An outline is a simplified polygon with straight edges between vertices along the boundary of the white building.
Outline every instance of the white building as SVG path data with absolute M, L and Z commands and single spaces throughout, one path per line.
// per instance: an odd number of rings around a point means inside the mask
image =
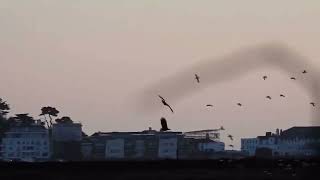
M 316 153 L 314 149 L 309 145 L 320 143 L 320 137 L 319 135 L 320 127 L 293 127 L 280 133 L 278 129 L 275 135 L 270 132 L 266 132 L 266 136 L 259 136 L 256 138 L 247 138 L 241 139 L 241 150 L 249 154 L 250 157 L 256 155 L 256 150 L 260 148 L 266 148 L 271 150 L 272 156 L 308 156 L 312 155 Z
M 26 127 L 17 127 L 11 128 L 7 133 L 6 131 L 5 136 L 2 140 L 2 153 L 3 159 L 8 160 L 21 160 L 26 161 L 41 160 L 45 160 L 49 159 L 50 155 L 49 140 L 48 130 L 43 127 L 44 126 L 38 125 L 33 125 Z
M 198 144 L 198 147 L 201 152 L 219 152 L 224 151 L 225 147 L 225 144 L 223 142 L 215 141 L 209 141 L 207 142 L 202 142 Z
M 158 154 L 158 158 L 163 159 L 177 159 L 177 153 L 178 141 L 177 137 L 159 137 L 159 143 Z
M 125 157 L 124 150 L 124 139 L 110 139 L 112 140 L 107 140 L 106 147 L 106 151 L 105 156 L 106 154 L 106 159 L 121 159 Z
M 248 153 L 249 156 L 254 156 L 255 154 L 255 152 L 257 148 L 258 142 L 258 138 L 245 138 L 241 139 L 241 150 L 244 152 Z

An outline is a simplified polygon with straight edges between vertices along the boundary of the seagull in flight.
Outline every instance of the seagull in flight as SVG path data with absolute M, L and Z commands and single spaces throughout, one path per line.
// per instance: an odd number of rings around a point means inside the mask
M 313 102 L 309 103 L 314 107 L 315 107 L 315 103 Z
M 213 105 L 212 104 L 208 104 L 205 106 L 209 107 L 213 107 Z
M 304 74 L 308 72 L 306 71 L 305 69 L 302 73 Z
M 243 105 L 241 103 L 237 103 L 237 105 L 241 107 Z
M 271 96 L 267 96 L 265 97 L 271 100 Z
M 292 77 L 289 79 L 296 80 L 296 78 L 294 77 Z
M 263 76 L 263 78 L 265 81 L 268 77 L 267 76 Z
M 280 93 L 280 97 L 285 97 L 285 95 L 281 94 Z
M 233 148 L 235 146 L 232 145 L 230 145 L 228 146 Z
M 233 141 L 233 136 L 229 134 L 228 137 L 231 138 L 229 139 Z
M 199 84 L 200 82 L 200 78 L 196 73 L 195 75 L 195 79 L 196 79 Z
M 174 113 L 173 109 L 171 107 L 165 100 L 162 96 L 158 95 L 161 100 L 163 104 L 164 105 L 170 108 L 171 112 Z

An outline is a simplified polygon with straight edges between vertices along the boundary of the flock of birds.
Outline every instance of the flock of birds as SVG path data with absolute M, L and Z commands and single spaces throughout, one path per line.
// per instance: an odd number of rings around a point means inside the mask
M 162 117 L 161 119 L 161 123 L 162 127 L 160 131 L 166 131 L 170 130 L 167 125 L 166 119 Z M 173 114 L 174 112 L 172 108 L 162 96 L 158 95 L 159 99 L 160 98 L 163 105 L 168 107 Z M 197 83 L 200 83 L 200 76 L 197 74 L 195 74 L 195 79 Z M 232 141 L 233 141 L 233 136 L 230 134 L 229 133 L 227 137 Z M 269 77 L 265 75 L 261 78 L 264 80 L 267 80 L 268 78 Z M 311 104 L 314 108 L 316 105 L 316 103 L 314 102 L 310 102 L 310 106 Z M 270 100 L 273 98 L 269 95 L 265 97 Z M 284 94 L 280 94 L 280 97 L 285 98 L 286 96 Z M 213 105 L 211 104 L 207 104 L 206 107 L 213 107 Z M 236 104 L 241 107 L 242 106 L 244 106 L 240 102 Z M 307 72 L 308 71 L 304 70 L 303 69 L 302 74 L 306 74 Z M 296 77 L 290 77 L 291 80 L 296 80 Z M 223 126 L 220 126 L 222 127 L 218 130 L 225 130 Z M 233 148 L 234 147 L 231 143 L 229 146 L 229 147 Z

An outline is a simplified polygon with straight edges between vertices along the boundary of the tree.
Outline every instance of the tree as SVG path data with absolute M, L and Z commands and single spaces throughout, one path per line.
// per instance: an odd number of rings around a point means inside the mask
M 8 128 L 8 122 L 6 118 L 5 119 L 5 115 L 9 112 L 10 108 L 8 104 L 0 98 L 0 139 L 2 136 Z
M 59 113 L 59 112 L 56 108 L 48 106 L 47 107 L 43 107 L 41 108 L 41 112 L 40 116 L 44 116 L 45 120 L 47 124 L 48 128 L 51 127 L 52 127 L 52 116 L 57 117 Z M 50 126 L 46 118 L 46 116 L 47 114 L 50 120 Z
M 16 124 L 17 123 L 23 126 L 29 126 L 33 124 L 34 124 L 35 121 L 33 117 L 29 116 L 29 114 L 27 113 L 23 114 L 16 114 L 15 117 L 11 117 L 14 118 L 11 120 L 15 121 L 14 123 Z M 10 117 L 9 119 L 11 119 Z
M 64 116 L 64 117 L 56 119 L 55 121 L 59 124 L 60 123 L 73 123 L 72 119 L 70 117 Z
M 7 101 L 3 101 L 0 97 L 0 116 L 6 115 L 9 111 L 10 109 L 9 105 L 5 102 Z

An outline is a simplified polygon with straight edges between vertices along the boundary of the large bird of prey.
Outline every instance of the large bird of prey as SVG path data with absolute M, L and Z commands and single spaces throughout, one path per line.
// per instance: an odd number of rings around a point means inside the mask
M 265 81 L 268 77 L 267 76 L 263 76 L 263 78 Z
M 161 127 L 160 131 L 166 131 L 170 130 L 168 127 L 166 119 L 162 117 L 160 120 L 161 122 Z
M 266 98 L 271 100 L 271 96 L 266 96 Z
M 229 139 L 233 141 L 233 136 L 229 134 L 228 137 L 231 138 Z
M 171 107 L 165 100 L 162 96 L 158 95 L 159 97 L 159 99 L 160 97 L 163 104 L 164 105 L 170 108 L 171 112 L 174 113 L 173 109 Z
M 200 78 L 196 73 L 195 75 L 195 79 L 196 79 L 199 84 L 200 82 Z
M 309 103 L 314 107 L 315 107 L 315 103 L 313 102 Z
M 237 103 L 238 106 L 242 106 L 242 104 L 241 103 Z

